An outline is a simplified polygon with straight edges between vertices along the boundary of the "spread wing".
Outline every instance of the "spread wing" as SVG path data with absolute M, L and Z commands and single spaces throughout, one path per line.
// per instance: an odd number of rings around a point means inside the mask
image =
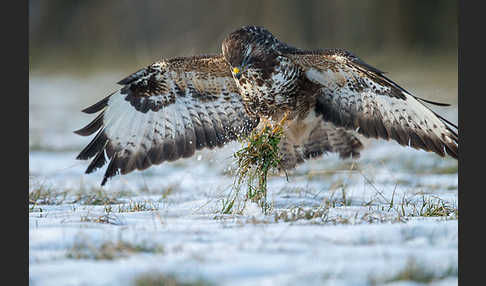
M 227 142 L 236 139 L 238 135 L 252 130 L 259 122 L 247 116 L 230 70 L 222 56 L 201 56 L 197 57 L 168 59 L 157 62 L 127 77 L 119 82 L 123 88 L 84 110 L 87 114 L 102 111 L 92 122 L 75 133 L 85 136 L 97 133 L 91 142 L 80 152 L 77 159 L 89 159 L 94 157 L 85 173 L 91 173 L 109 161 L 102 185 L 106 183 L 107 179 L 119 173 L 125 174 L 135 169 L 142 170 L 154 164 L 190 157 L 198 149 L 220 147 Z
M 333 49 L 306 53 L 302 52 L 286 55 L 302 68 L 306 76 L 311 82 L 320 85 L 320 93 L 317 98 L 316 112 L 322 114 L 324 119 L 342 127 L 355 130 L 367 137 L 382 138 L 387 140 L 392 139 L 402 145 L 434 152 L 441 156 L 449 155 L 457 159 L 458 153 L 458 131 L 456 126 L 428 108 L 421 101 L 439 105 L 447 105 L 429 101 L 415 97 L 386 77 L 381 71 L 368 65 L 361 60 L 345 50 Z

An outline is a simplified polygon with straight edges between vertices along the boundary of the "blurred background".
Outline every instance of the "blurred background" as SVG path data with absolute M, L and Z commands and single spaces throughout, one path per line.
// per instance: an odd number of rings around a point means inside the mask
M 30 0 L 29 5 L 30 137 L 32 146 L 41 147 L 46 144 L 52 144 L 53 138 L 49 138 L 49 142 L 43 139 L 50 132 L 70 132 L 91 119 L 78 111 L 117 88 L 116 82 L 127 75 L 162 58 L 221 52 L 221 42 L 227 34 L 243 25 L 251 24 L 264 26 L 280 39 L 294 46 L 307 49 L 328 48 L 346 48 L 374 66 L 388 73 L 391 78 L 411 92 L 424 98 L 457 104 L 457 19 L 457 1 L 452 0 L 348 1 L 229 1 L 223 0 L 201 1 L 186 1 L 110 0 L 100 1 Z M 455 121 L 457 110 L 449 118 Z M 68 114 L 71 120 L 64 120 Z
M 131 70 L 138 65 L 146 65 L 159 58 L 206 53 L 219 53 L 221 42 L 227 34 L 245 24 L 254 24 L 266 27 L 282 40 L 302 48 L 317 48 L 338 47 L 350 49 L 364 57 L 388 56 L 425 57 L 447 56 L 453 62 L 457 56 L 457 0 L 413 1 L 408 0 L 396 1 L 381 0 L 377 1 L 231 1 L 154 1 L 112 0 L 98 1 L 94 0 L 76 1 L 53 0 L 47 1 L 32 0 L 29 5 L 30 25 L 30 70 L 49 69 L 67 71 L 82 69 L 88 70 L 126 67 Z
M 99 285 L 128 284 L 134 275 L 144 271 L 155 274 L 173 270 L 182 277 L 198 277 L 240 285 L 273 283 L 289 285 L 327 283 L 376 285 L 375 275 L 396 275 L 417 281 L 392 281 L 389 285 L 420 285 L 424 282 L 446 285 L 457 285 L 457 162 L 383 140 L 365 141 L 367 147 L 357 165 L 340 160 L 336 153 L 301 165 L 287 182 L 285 176 L 274 176 L 268 181 L 272 208 L 290 210 L 312 209 L 319 213 L 324 205 L 326 220 L 330 203 L 330 221 L 321 224 L 317 221 L 269 223 L 274 215 L 262 220 L 253 207 L 249 206 L 242 216 L 220 216 L 221 202 L 228 202 L 233 194 L 231 172 L 236 164 L 233 155 L 241 146 L 237 142 L 218 150 L 202 150 L 194 156 L 114 178 L 100 190 L 100 184 L 108 163 L 91 175 L 83 174 L 89 162 L 74 159 L 94 136 L 84 137 L 73 133 L 93 120 L 96 115 L 81 113 L 82 109 L 95 103 L 121 87 L 115 82 L 161 58 L 221 53 L 221 43 L 225 36 L 243 25 L 262 25 L 281 40 L 302 49 L 346 48 L 369 64 L 387 72 L 387 76 L 412 93 L 423 98 L 453 104 L 449 107 L 433 107 L 436 112 L 457 123 L 458 79 L 458 0 L 336 0 L 332 1 L 244 0 L 240 1 L 218 0 L 179 1 L 139 0 L 29 0 L 29 202 L 37 202 L 29 205 L 29 276 L 32 285 L 60 284 Z M 441 204 L 431 208 L 441 213 L 451 206 L 456 215 L 433 218 L 416 217 L 411 224 L 398 223 L 413 206 L 425 206 L 425 196 Z M 121 211 L 118 202 L 129 202 L 135 206 L 155 203 L 157 211 Z M 412 263 L 412 268 L 405 266 L 406 259 Z

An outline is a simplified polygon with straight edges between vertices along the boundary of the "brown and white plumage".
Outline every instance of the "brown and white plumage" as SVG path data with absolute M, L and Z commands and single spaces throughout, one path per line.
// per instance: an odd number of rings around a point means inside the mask
M 125 174 L 135 169 L 142 170 L 154 164 L 159 164 L 165 161 L 171 161 L 192 156 L 197 149 L 218 147 L 255 127 L 258 121 L 247 116 L 243 108 L 240 97 L 230 73 L 229 68 L 221 56 L 201 56 L 197 57 L 169 59 L 154 63 L 119 82 L 123 88 L 83 111 L 87 113 L 101 112 L 96 119 L 85 127 L 74 132 L 86 136 L 98 132 L 90 144 L 83 149 L 77 158 L 82 159 L 94 158 L 85 172 L 90 173 L 106 163 L 105 152 L 109 162 L 102 184 L 110 177 L 118 173 Z
M 235 79 L 244 99 L 260 116 L 276 120 L 285 112 L 290 112 L 292 119 L 298 122 L 301 130 L 298 141 L 292 140 L 298 145 L 306 144 L 301 141 L 307 139 L 311 128 L 320 120 L 333 124 L 337 127 L 357 132 L 367 137 L 392 139 L 403 145 L 408 145 L 415 148 L 434 152 L 441 156 L 449 155 L 457 159 L 458 154 L 458 138 L 457 127 L 428 108 L 421 101 L 439 105 L 443 105 L 418 98 L 412 95 L 385 76 L 381 71 L 369 65 L 348 51 L 340 49 L 334 49 L 307 51 L 292 47 L 276 39 L 270 32 L 260 27 L 244 27 L 228 36 L 223 43 L 223 53 L 235 72 Z
M 452 129 L 457 127 L 440 117 L 422 103 L 415 97 L 386 77 L 379 71 L 363 63 L 350 54 L 335 50 L 306 54 L 289 56 L 294 62 L 300 66 L 308 79 L 320 86 L 319 94 L 317 98 L 316 111 L 323 116 L 324 120 L 332 122 L 338 126 L 356 130 L 362 135 L 375 138 L 392 139 L 403 145 L 434 152 L 441 156 L 449 155 L 457 159 L 458 154 L 458 133 Z
M 97 133 L 93 140 L 78 154 L 78 159 L 93 159 L 85 172 L 90 173 L 109 162 L 102 184 L 117 173 L 125 174 L 135 169 L 142 170 L 152 165 L 192 156 L 197 149 L 220 147 L 257 127 L 260 119 L 279 121 L 286 113 L 288 117 L 279 151 L 283 156 L 282 167 L 290 169 L 307 159 L 318 157 L 328 152 L 338 153 L 341 158 L 358 157 L 363 146 L 355 131 L 367 137 L 392 139 L 403 145 L 434 152 L 442 156 L 449 155 L 457 159 L 458 151 L 458 140 L 457 127 L 427 108 L 421 101 L 390 80 L 381 72 L 345 50 L 335 49 L 308 51 L 297 49 L 277 40 L 270 32 L 260 27 L 248 26 L 231 33 L 223 42 L 221 55 L 167 59 L 155 63 L 131 75 L 119 82 L 123 88 L 83 111 L 89 113 L 101 112 L 89 125 L 74 132 L 86 136 Z

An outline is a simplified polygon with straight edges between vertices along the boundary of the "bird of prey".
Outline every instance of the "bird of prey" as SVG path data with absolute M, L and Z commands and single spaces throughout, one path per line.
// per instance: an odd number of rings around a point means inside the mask
M 396 141 L 402 145 L 433 152 L 443 157 L 447 155 L 458 159 L 458 127 L 425 106 L 423 102 L 440 105 L 445 105 L 416 97 L 385 76 L 383 72 L 371 66 L 347 50 L 339 49 L 305 50 L 293 47 L 279 40 L 263 27 L 245 26 L 228 35 L 222 43 L 222 54 L 172 58 L 158 61 L 130 75 L 119 82 L 122 88 L 82 111 L 89 114 L 100 112 L 92 122 L 74 133 L 87 136 L 97 133 L 90 143 L 81 151 L 77 158 L 84 160 L 93 158 L 85 173 L 90 173 L 109 162 L 102 183 L 116 174 L 126 174 L 136 169 L 143 170 L 155 164 L 193 156 L 196 150 L 219 147 L 259 127 L 259 122 L 278 122 L 286 115 L 283 136 L 279 144 L 283 170 L 291 169 L 308 159 L 317 157 L 330 152 L 338 153 L 341 158 L 358 157 L 363 146 L 358 135 Z

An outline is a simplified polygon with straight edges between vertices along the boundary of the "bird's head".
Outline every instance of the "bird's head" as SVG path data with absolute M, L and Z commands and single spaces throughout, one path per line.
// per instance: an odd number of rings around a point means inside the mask
M 222 44 L 222 51 L 224 57 L 230 66 L 234 77 L 238 79 L 246 72 L 250 70 L 261 72 L 273 68 L 274 65 L 277 64 L 276 59 L 282 52 L 282 48 L 289 47 L 278 40 L 267 30 L 261 27 L 251 26 L 245 26 L 228 35 L 224 40 Z

